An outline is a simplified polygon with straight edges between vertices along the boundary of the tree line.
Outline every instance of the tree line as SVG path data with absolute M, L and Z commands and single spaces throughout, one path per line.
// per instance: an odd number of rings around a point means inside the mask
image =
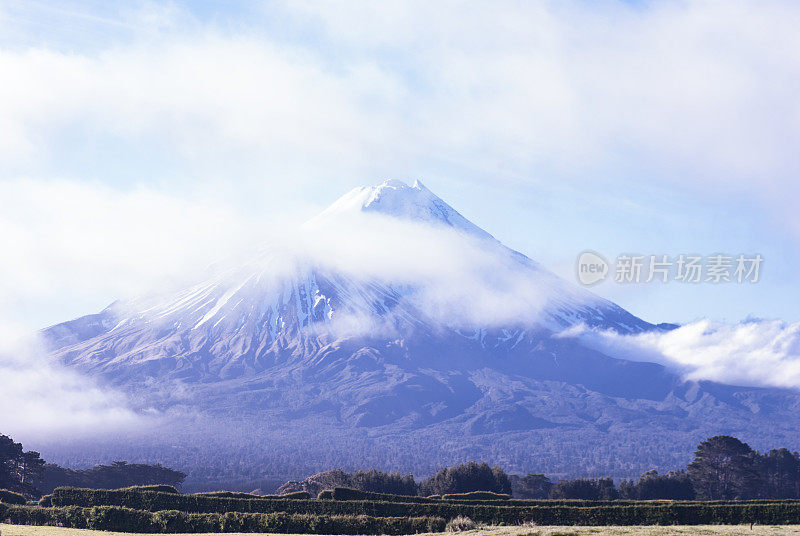
M 29 497 L 38 497 L 44 494 L 51 493 L 54 488 L 61 486 L 68 486 L 101 489 L 110 489 L 137 485 L 166 484 L 178 487 L 184 480 L 187 474 L 160 465 L 130 464 L 124 461 L 116 461 L 109 465 L 99 465 L 90 469 L 80 470 L 64 468 L 55 464 L 48 464 L 41 457 L 40 453 L 35 451 L 25 451 L 22 444 L 15 442 L 8 436 L 0 435 L 0 488 L 19 493 Z
M 478 491 L 488 491 L 507 494 L 511 494 L 511 482 L 507 474 L 498 466 L 493 467 L 484 462 L 469 462 L 464 464 L 456 465 L 442 469 L 430 477 L 418 483 L 412 474 L 388 473 L 373 469 L 365 471 L 358 470 L 351 473 L 338 469 L 323 472 L 311 476 L 302 481 L 289 481 L 277 489 L 279 494 L 305 491 L 316 497 L 320 492 L 336 488 L 350 488 L 363 491 L 398 495 L 425 496 Z
M 326 489 L 344 487 L 373 492 L 425 496 L 482 491 L 509 494 L 521 499 L 648 500 L 660 499 L 683 500 L 788 499 L 800 498 L 800 455 L 783 448 L 770 450 L 760 454 L 738 439 L 730 436 L 714 436 L 698 444 L 693 461 L 684 469 L 661 474 L 654 470 L 645 472 L 636 480 L 622 480 L 617 486 L 611 477 L 593 479 L 581 478 L 553 482 L 544 474 L 508 475 L 498 466 L 491 467 L 486 463 L 471 462 L 444 468 L 425 480 L 417 482 L 411 474 L 404 475 L 373 470 L 348 473 L 341 470 L 328 471 L 314 475 L 302 481 L 290 481 L 279 488 L 279 492 L 306 491 L 314 495 Z
M 278 488 L 279 493 L 306 491 L 315 496 L 323 490 L 344 487 L 379 493 L 428 496 L 481 491 L 510 494 L 517 498 L 539 499 L 634 500 L 665 499 L 681 500 L 782 499 L 800 498 L 800 454 L 781 448 L 761 453 L 732 436 L 714 436 L 698 444 L 693 461 L 684 469 L 661 474 L 653 470 L 644 473 L 636 480 L 623 480 L 617 484 L 610 478 L 560 480 L 553 482 L 543 474 L 508 475 L 498 466 L 491 466 L 484 462 L 470 462 L 443 468 L 427 479 L 418 482 L 412 474 L 389 473 L 372 469 L 348 473 L 339 469 L 316 474 L 301 481 L 290 481 Z M 38 452 L 25 450 L 8 436 L 0 435 L 0 487 L 34 498 L 61 486 L 107 489 L 137 485 L 160 484 L 179 486 L 187 476 L 183 473 L 160 465 L 131 464 L 121 461 L 84 470 L 69 469 L 45 462 Z
M 601 500 L 626 499 L 642 500 L 661 499 L 686 500 L 785 499 L 800 498 L 800 455 L 785 448 L 773 449 L 761 454 L 735 437 L 721 435 L 709 438 L 698 445 L 693 461 L 684 469 L 660 475 L 655 470 L 646 472 L 637 480 L 622 480 L 617 487 L 611 478 L 562 480 L 554 483 L 543 475 L 528 475 L 524 477 L 512 477 L 515 498 L 558 498 Z
M 51 493 L 56 487 L 65 486 L 100 489 L 113 489 L 134 486 L 164 484 L 179 487 L 186 477 L 185 473 L 156 464 L 132 464 L 125 461 L 115 461 L 108 465 L 99 465 L 89 469 L 81 470 L 69 469 L 53 464 L 46 464 L 35 482 L 36 489 L 43 494 Z
M 512 477 L 515 498 L 534 498 L 606 500 L 620 499 L 643 500 L 662 499 L 685 500 L 786 499 L 800 498 L 800 455 L 785 448 L 773 449 L 761 454 L 735 437 L 722 435 L 709 438 L 698 445 L 693 461 L 684 469 L 661 474 L 654 470 L 645 472 L 636 480 L 623 480 L 616 486 L 611 478 L 564 480 L 552 483 L 545 475 L 528 475 L 524 477 Z

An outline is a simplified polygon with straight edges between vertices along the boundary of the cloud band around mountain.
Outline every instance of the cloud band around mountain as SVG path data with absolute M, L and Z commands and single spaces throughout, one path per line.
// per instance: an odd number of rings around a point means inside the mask
M 591 329 L 580 325 L 563 332 L 558 336 L 577 338 L 585 344 L 610 356 L 628 360 L 660 363 L 679 372 L 687 380 L 706 380 L 735 385 L 761 387 L 800 388 L 800 323 L 789 323 L 777 320 L 749 320 L 734 324 L 728 324 L 705 319 L 689 323 L 668 332 L 655 331 L 633 335 L 621 335 L 613 331 Z

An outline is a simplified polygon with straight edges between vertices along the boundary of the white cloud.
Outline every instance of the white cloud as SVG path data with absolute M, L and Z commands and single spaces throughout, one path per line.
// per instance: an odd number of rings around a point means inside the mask
M 445 226 L 360 212 L 356 210 L 294 229 L 282 227 L 256 248 L 222 260 L 194 283 L 203 288 L 213 287 L 237 296 L 225 301 L 242 303 L 246 311 L 254 300 L 262 305 L 283 295 L 284 290 L 313 275 L 329 278 L 342 284 L 339 294 L 346 302 L 335 309 L 335 327 L 338 332 L 351 334 L 390 329 L 391 319 L 375 318 L 372 307 L 386 298 L 382 291 L 396 292 L 400 300 L 397 312 L 409 308 L 436 324 L 458 328 L 495 327 L 535 321 L 551 298 L 563 300 L 569 295 L 583 292 L 525 261 L 498 242 L 464 234 Z M 147 311 L 159 317 L 168 304 L 179 302 L 183 298 L 166 293 L 131 302 L 134 312 Z M 591 296 L 584 292 L 581 299 Z
M 797 230 L 799 154 L 800 8 L 793 2 L 711 2 L 668 3 L 498 2 L 488 6 L 436 2 L 284 3 L 283 35 L 241 22 L 234 37 L 222 26 L 182 20 L 190 15 L 148 2 L 126 14 L 127 39 L 96 47 L 10 46 L 0 48 L 0 194 L 0 323 L 23 323 L 28 330 L 43 316 L 56 322 L 193 271 L 260 236 L 259 221 L 237 213 L 225 199 L 233 191 L 246 198 L 257 188 L 256 206 L 279 221 L 296 207 L 281 205 L 289 192 L 337 194 L 354 181 L 372 183 L 383 174 L 445 173 L 524 181 L 543 175 L 580 184 L 630 180 L 603 177 L 632 176 L 649 185 L 677 185 L 719 198 L 733 191 L 761 202 L 780 224 Z M 308 245 L 342 270 L 427 281 L 424 303 L 440 315 L 465 314 L 474 322 L 536 313 L 541 297 L 514 273 L 473 245 L 446 246 L 434 235 L 416 242 L 400 239 L 383 242 L 378 234 L 354 234 L 353 244 L 320 241 Z M 635 352 L 680 367 L 690 377 L 774 385 L 797 385 L 795 325 L 760 323 L 732 326 L 692 324 L 666 335 L 623 339 Z M 97 180 L 151 185 L 127 190 L 52 177 L 87 177 Z M 0 15 L 0 30 L 11 30 L 21 19 Z M 22 376 L 19 386 L 37 384 L 36 376 Z M 158 187 L 169 182 L 178 197 Z M 78 28 L 92 31 L 90 16 Z M 473 297 L 452 289 L 476 289 Z M 376 254 L 364 256 L 365 243 Z
M 29 332 L 44 326 L 35 322 L 43 317 L 55 323 L 98 311 L 113 301 L 185 286 L 208 277 L 210 265 L 251 262 L 257 250 L 265 247 L 281 261 L 269 266 L 273 274 L 290 273 L 298 264 L 323 267 L 356 279 L 415 288 L 415 303 L 430 315 L 454 323 L 493 325 L 537 316 L 548 296 L 533 271 L 512 260 L 501 244 L 476 240 L 445 228 L 363 214 L 330 220 L 317 228 L 296 229 L 290 221 L 254 220 L 209 201 L 180 199 L 145 187 L 123 192 L 95 184 L 67 181 L 40 182 L 28 180 L 0 181 L 0 302 L 7 304 L 0 312 L 0 324 L 23 324 Z
M 419 116 L 435 133 L 425 142 L 437 139 L 469 143 L 479 140 L 517 160 L 559 161 L 564 164 L 577 157 L 589 157 L 591 162 L 618 157 L 620 148 L 646 152 L 641 157 L 667 165 L 677 160 L 688 171 L 702 170 L 709 181 L 726 184 L 732 180 L 750 183 L 754 177 L 788 184 L 787 165 L 797 170 L 798 159 L 785 140 L 788 133 L 799 131 L 800 117 L 793 98 L 800 64 L 800 38 L 795 30 L 800 12 L 791 2 L 694 2 L 633 5 L 624 2 L 582 3 L 560 2 L 496 3 L 490 8 L 441 2 L 352 3 L 348 5 L 305 3 L 303 15 L 319 21 L 336 44 L 346 43 L 357 57 L 369 57 L 382 49 L 398 54 L 430 93 L 420 100 Z
M 238 272 L 263 268 L 274 281 L 296 273 L 298 266 L 331 271 L 363 283 L 389 285 L 409 292 L 408 300 L 426 315 L 453 327 L 497 325 L 537 317 L 549 295 L 531 271 L 514 261 L 499 243 L 477 240 L 446 228 L 360 213 L 325 221 L 324 225 L 294 230 L 281 227 L 271 231 L 266 245 L 238 251 L 255 240 L 241 220 L 218 207 L 184 202 L 147 189 L 126 193 L 99 186 L 65 181 L 46 184 L 22 180 L 0 184 L 0 250 L 6 252 L 0 263 L 2 302 L 10 304 L 44 303 L 53 293 L 78 302 L 86 297 L 123 296 L 209 277 L 208 264 L 236 250 L 240 254 L 222 260 L 219 270 L 232 263 Z M 0 406 L 16 408 L 0 420 L 4 432 L 32 437 L 63 433 L 80 434 L 99 429 L 135 429 L 151 422 L 128 398 L 52 361 L 36 336 L 19 337 L 31 328 L 11 323 L 19 319 L 13 306 L 0 310 L 0 375 L 3 379 Z M 340 334 L 352 335 L 390 329 L 390 324 L 377 325 L 374 316 L 353 314 L 338 315 L 331 327 Z M 255 251 L 266 251 L 269 263 L 261 266 L 261 257 Z M 30 212 L 40 215 L 31 223 L 25 218 Z
M 734 324 L 725 324 L 701 319 L 665 333 L 653 332 L 636 335 L 620 335 L 611 331 L 600 331 L 579 327 L 563 332 L 562 337 L 576 337 L 588 345 L 611 356 L 630 360 L 658 362 L 678 371 L 688 380 L 707 380 L 736 385 L 772 387 L 800 388 L 800 323 L 787 323 L 775 320 L 752 320 Z
M 68 181 L 41 182 L 29 180 L 0 181 L 0 300 L 5 305 L 0 315 L 5 322 L 26 323 L 29 316 L 36 318 L 36 307 L 49 308 L 51 321 L 62 321 L 81 313 L 87 313 L 118 298 L 145 291 L 154 286 L 196 275 L 211 262 L 247 244 L 259 230 L 247 224 L 234 212 L 212 203 L 179 199 L 144 187 L 123 193 L 100 185 Z
M 538 318 L 548 300 L 560 291 L 569 292 L 566 284 L 556 282 L 550 274 L 521 263 L 500 243 L 477 238 L 440 226 L 369 214 L 356 214 L 326 220 L 318 227 L 306 228 L 292 238 L 299 256 L 309 265 L 322 267 L 361 281 L 382 283 L 409 292 L 409 301 L 425 314 L 443 324 L 458 327 L 481 327 L 507 325 Z
M 385 107 L 394 91 L 389 76 L 368 65 L 349 65 L 343 72 L 334 73 L 302 49 L 291 49 L 249 37 L 225 38 L 211 34 L 199 37 L 175 37 L 149 44 L 107 49 L 93 56 L 61 53 L 47 49 L 0 52 L 0 71 L 5 82 L 0 89 L 0 123 L 3 127 L 0 148 L 0 162 L 11 168 L 31 166 L 37 159 L 51 157 L 63 148 L 65 138 L 107 136 L 105 143 L 118 139 L 132 145 L 144 139 L 171 153 L 170 157 L 197 162 L 196 172 L 213 160 L 215 172 L 226 161 L 244 157 L 272 164 L 271 171 L 284 170 L 284 180 L 302 174 L 305 165 L 316 171 L 336 161 L 338 169 L 351 168 L 362 158 L 361 152 L 387 138 L 391 125 L 380 121 L 389 111 Z M 378 99 L 377 107 L 364 102 L 373 95 Z M 235 177 L 217 177 L 216 181 L 236 181 Z
M 148 418 L 128 408 L 128 402 L 124 396 L 111 390 L 97 386 L 92 381 L 76 372 L 61 367 L 49 361 L 46 352 L 35 337 L 21 336 L 19 328 L 6 324 L 0 324 L 0 376 L 3 382 L 0 391 L 0 407 L 4 408 L 0 422 L 3 433 L 15 436 L 23 436 L 29 439 L 50 439 L 63 435 L 78 436 L 142 426 L 148 422 Z
M 134 33 L 131 40 L 83 53 L 67 53 L 45 48 L 0 50 L 0 167 L 23 169 L 63 157 L 75 144 L 64 140 L 110 138 L 133 146 L 147 140 L 192 173 L 217 183 L 262 180 L 279 189 L 287 180 L 306 185 L 325 180 L 348 185 L 354 176 L 374 178 L 385 169 L 413 173 L 451 164 L 474 175 L 492 175 L 525 179 L 548 174 L 578 182 L 616 175 L 638 176 L 638 180 L 705 190 L 721 196 L 721 189 L 752 195 L 777 211 L 784 225 L 794 226 L 789 198 L 796 199 L 800 159 L 791 141 L 800 135 L 800 111 L 796 103 L 800 66 L 799 8 L 792 2 L 578 3 L 538 2 L 467 6 L 443 2 L 320 3 L 271 5 L 267 18 L 281 16 L 282 32 L 260 30 L 259 19 L 240 25 L 236 37 L 211 24 L 177 24 L 192 15 L 174 10 L 159 14 L 149 3 L 134 13 L 156 13 L 165 30 Z M 226 167 L 240 170 L 246 161 L 254 166 L 250 178 L 221 176 Z M 95 156 L 91 142 L 77 147 Z M 128 15 L 137 28 L 143 15 Z

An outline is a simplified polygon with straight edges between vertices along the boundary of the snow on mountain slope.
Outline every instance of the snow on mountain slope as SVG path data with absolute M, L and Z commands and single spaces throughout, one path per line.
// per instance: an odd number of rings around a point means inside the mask
M 417 182 L 412 188 L 395 180 L 373 187 L 353 190 L 305 226 L 286 243 L 264 245 L 243 261 L 223 264 L 208 279 L 186 288 L 113 304 L 103 312 L 44 330 L 56 360 L 133 394 L 142 407 L 168 408 L 177 405 L 238 414 L 268 412 L 299 417 L 319 416 L 320 407 L 335 420 L 359 426 L 421 426 L 462 417 L 496 387 L 474 378 L 477 371 L 491 369 L 496 376 L 576 383 L 611 396 L 663 398 L 678 381 L 655 365 L 616 360 L 551 335 L 579 323 L 631 334 L 654 328 L 615 305 L 560 279 L 520 253 L 509 249 L 474 225 Z M 470 430 L 490 429 L 485 417 L 477 417 Z
M 285 448 L 307 448 L 310 442 L 324 445 L 324 453 L 339 452 L 336 462 L 363 466 L 363 453 L 377 445 L 396 456 L 398 437 L 442 448 L 442 460 L 464 459 L 463 445 L 471 445 L 470 457 L 492 456 L 500 461 L 524 452 L 533 459 L 536 445 L 552 445 L 560 461 L 563 444 L 579 444 L 592 454 L 612 444 L 637 453 L 643 440 L 666 446 L 677 438 L 689 445 L 714 433 L 757 434 L 761 437 L 796 438 L 800 397 L 794 393 L 689 382 L 658 364 L 615 359 L 582 345 L 580 340 L 553 336 L 578 323 L 626 334 L 659 329 L 610 302 L 555 276 L 531 259 L 502 245 L 421 185 L 387 181 L 377 186 L 353 190 L 294 234 L 259 248 L 243 261 L 219 264 L 206 279 L 190 286 L 114 303 L 102 312 L 44 329 L 54 359 L 128 394 L 135 409 L 182 415 L 200 413 L 229 428 L 216 434 L 194 428 L 191 418 L 170 424 L 170 433 L 180 427 L 185 440 L 209 450 L 230 448 L 265 459 L 264 442 L 285 443 L 287 429 L 295 430 L 300 443 Z M 353 443 L 354 431 L 364 428 L 375 443 Z M 229 448 L 209 443 L 209 437 L 231 439 Z M 654 463 L 671 459 L 669 447 Z M 410 459 L 426 455 L 405 450 Z
M 395 179 L 391 179 L 373 187 L 359 187 L 352 190 L 335 202 L 327 209 L 307 223 L 308 226 L 324 225 L 334 219 L 360 212 L 376 213 L 388 216 L 422 223 L 444 225 L 479 238 L 494 239 L 491 235 L 471 222 L 417 181 L 412 186 Z
M 574 284 L 564 281 L 524 255 L 506 247 L 492 236 L 472 223 L 416 180 L 412 187 L 398 180 L 388 180 L 376 186 L 355 188 L 305 225 L 305 229 L 316 229 L 333 226 L 342 222 L 369 227 L 372 222 L 363 216 L 376 214 L 418 225 L 417 229 L 395 231 L 399 237 L 394 243 L 422 241 L 427 230 L 422 228 L 454 230 L 453 234 L 440 242 L 462 245 L 462 250 L 470 247 L 480 251 L 481 260 L 475 262 L 474 256 L 464 255 L 465 259 L 479 265 L 480 279 L 470 283 L 508 301 L 507 309 L 515 309 L 515 302 L 534 300 L 542 303 L 541 314 L 528 314 L 526 318 L 515 318 L 512 324 L 530 324 L 536 322 L 556 331 L 580 323 L 612 329 L 624 333 L 651 330 L 653 326 L 631 315 L 618 306 Z M 442 259 L 431 255 L 431 259 L 417 259 L 418 263 L 442 264 Z M 499 323 L 509 322 L 501 312 Z M 471 266 L 464 266 L 463 271 L 471 271 Z M 483 323 L 497 325 L 498 321 Z
M 170 293 L 152 295 L 114 305 L 102 313 L 103 323 L 89 319 L 62 324 L 46 330 L 53 348 L 69 362 L 109 367 L 130 360 L 175 359 L 168 342 L 144 333 L 180 333 L 191 339 L 202 333 L 203 340 L 219 341 L 208 348 L 217 360 L 237 360 L 249 345 L 229 343 L 252 337 L 262 349 L 286 336 L 305 338 L 327 331 L 333 336 L 394 334 L 398 331 L 447 329 L 468 339 L 483 341 L 483 334 L 496 328 L 521 343 L 528 332 L 544 329 L 555 331 L 580 323 L 627 333 L 652 329 L 651 325 L 581 288 L 561 280 L 525 256 L 505 247 L 417 182 L 411 187 L 393 179 L 375 187 L 354 189 L 305 226 L 304 232 L 312 234 L 321 227 L 338 233 L 294 251 L 264 247 L 251 258 L 189 288 Z M 336 260 L 351 240 L 353 217 L 357 226 L 375 228 L 374 214 L 412 224 L 376 230 L 348 265 Z M 380 240 L 389 259 L 366 274 L 358 272 L 374 257 Z M 119 335 L 133 331 L 139 340 L 126 345 L 124 351 L 107 348 Z M 381 272 L 387 264 L 400 267 L 405 262 L 415 269 L 387 275 Z M 403 249 L 404 244 L 429 241 L 422 249 Z M 443 233 L 428 236 L 429 229 L 444 229 Z
M 377 186 L 353 190 L 303 227 L 255 250 L 246 260 L 220 264 L 197 284 L 114 303 L 105 310 L 43 330 L 54 359 L 128 395 L 132 409 L 176 417 L 146 439 L 141 448 L 188 469 L 213 465 L 175 448 L 176 442 L 223 460 L 246 458 L 271 467 L 286 465 L 269 447 L 277 446 L 306 461 L 313 450 L 321 461 L 311 472 L 341 465 L 407 469 L 483 458 L 529 471 L 550 470 L 536 463 L 549 448 L 549 462 L 564 472 L 597 471 L 599 467 L 673 468 L 686 462 L 674 459 L 677 451 L 689 452 L 698 440 L 721 432 L 796 447 L 800 394 L 686 381 L 680 375 L 653 363 L 615 359 L 572 338 L 556 336 L 567 328 L 582 324 L 627 334 L 659 329 L 610 302 L 557 277 L 531 259 L 502 245 L 420 184 L 387 181 Z M 128 439 L 119 439 L 114 451 L 128 457 Z M 92 456 L 85 444 L 77 455 Z
M 358 423 L 422 422 L 456 416 L 481 398 L 481 391 L 469 378 L 471 371 L 487 367 L 509 374 L 582 383 L 612 394 L 662 395 L 674 381 L 649 365 L 621 362 L 550 336 L 572 325 L 583 324 L 630 333 L 654 328 L 615 305 L 560 279 L 525 256 L 511 250 L 475 226 L 418 183 L 411 187 L 394 180 L 375 187 L 353 190 L 312 221 L 289 244 L 265 245 L 245 260 L 231 264 L 191 287 L 115 303 L 101 313 L 48 328 L 44 333 L 57 360 L 145 398 L 143 405 L 167 406 L 191 400 L 191 405 L 242 411 L 281 407 L 274 394 L 294 392 L 296 407 L 338 406 L 339 418 Z M 327 382 L 296 380 L 322 374 Z M 625 393 L 614 382 L 629 377 Z M 641 373 L 654 377 L 643 389 Z

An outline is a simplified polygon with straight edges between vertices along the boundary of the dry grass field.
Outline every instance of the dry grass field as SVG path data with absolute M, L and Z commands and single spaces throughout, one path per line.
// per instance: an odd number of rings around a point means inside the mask
M 464 532 L 460 536 L 800 536 L 800 525 L 776 526 L 755 526 L 751 529 L 748 525 L 736 525 L 732 526 L 657 526 L 635 527 L 560 527 L 491 527 Z M 119 533 L 56 527 L 28 526 L 0 524 L 0 536 L 121 536 L 128 533 Z M 252 534 L 227 533 L 231 536 L 252 536 Z M 210 533 L 202 536 L 222 536 L 218 533 Z

